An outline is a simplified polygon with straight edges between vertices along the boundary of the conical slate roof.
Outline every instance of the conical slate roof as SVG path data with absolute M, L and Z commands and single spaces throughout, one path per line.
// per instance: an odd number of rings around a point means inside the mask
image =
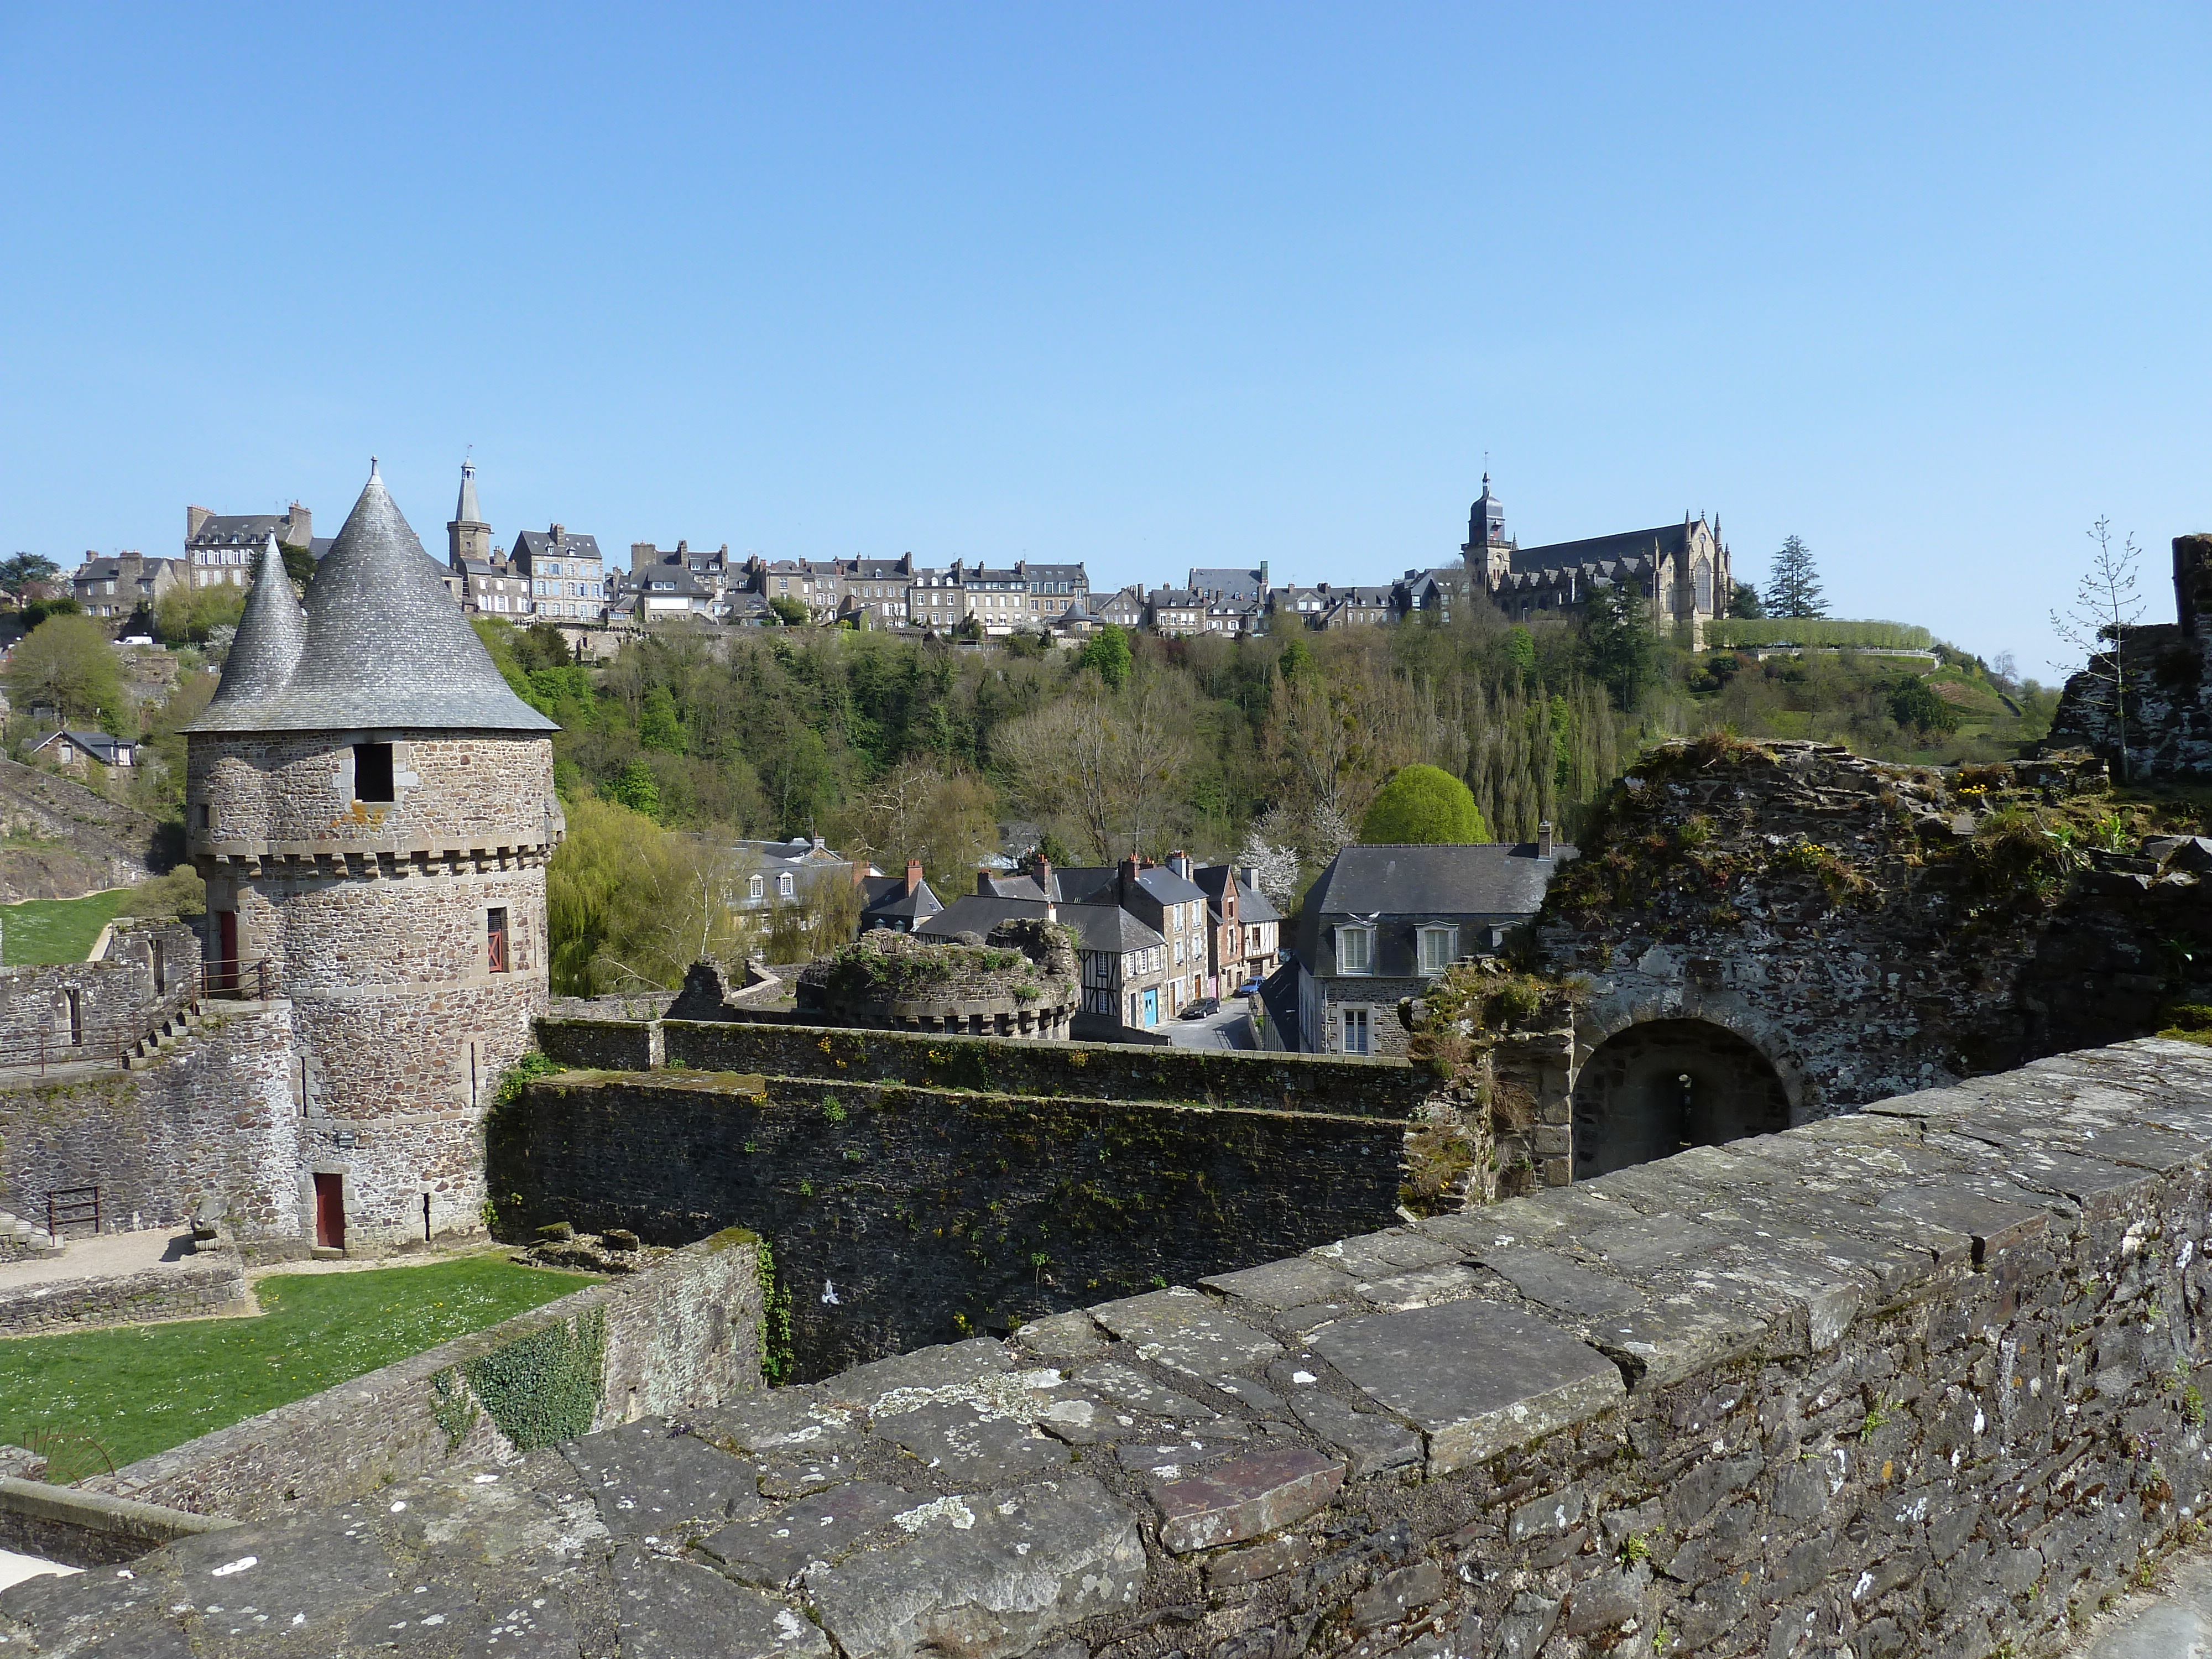
M 367 486 L 315 574 L 302 615 L 267 552 L 216 697 L 187 732 L 315 731 L 406 727 L 534 732 L 556 730 L 556 723 L 523 703 L 506 684 L 472 627 L 448 594 L 373 464 Z
M 286 689 L 302 653 L 306 636 L 305 617 L 283 566 L 275 536 L 270 533 L 257 561 L 254 580 L 214 699 L 193 724 L 196 729 L 227 729 L 235 721 L 249 727 Z

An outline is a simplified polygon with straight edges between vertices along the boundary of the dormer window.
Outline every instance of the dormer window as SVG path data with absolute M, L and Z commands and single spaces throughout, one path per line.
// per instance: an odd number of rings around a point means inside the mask
M 1340 975 L 1365 975 L 1373 974 L 1375 929 L 1370 926 L 1352 926 L 1337 927 L 1337 965 Z
M 1419 972 L 1425 976 L 1441 975 L 1457 956 L 1457 927 L 1453 926 L 1436 924 L 1421 927 L 1418 931 L 1419 950 Z
M 794 878 L 790 872 L 779 874 L 777 880 L 778 896 L 787 899 L 793 896 L 795 886 Z
M 756 873 L 749 878 L 749 897 L 755 900 L 764 897 L 765 889 L 764 878 Z

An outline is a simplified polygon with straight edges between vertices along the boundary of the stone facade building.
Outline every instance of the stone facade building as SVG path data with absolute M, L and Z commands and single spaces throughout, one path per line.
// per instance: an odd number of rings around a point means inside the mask
M 267 1233 L 307 1237 L 324 1248 L 380 1247 L 482 1227 L 483 1115 L 500 1073 L 531 1045 L 531 1020 L 547 1006 L 544 866 L 566 827 L 551 785 L 550 722 L 513 696 L 373 467 L 368 484 L 319 571 L 303 612 L 274 552 L 266 550 L 215 699 L 187 728 L 187 850 L 207 884 L 206 957 L 216 982 L 265 975 L 289 1010 L 289 1078 L 296 1121 L 273 1134 L 264 1158 Z
M 204 507 L 188 506 L 184 559 L 192 587 L 222 585 L 245 586 L 251 582 L 260 550 L 271 537 L 285 546 L 310 550 L 319 559 L 331 544 L 313 535 L 312 514 L 307 508 L 295 501 L 284 514 L 225 515 L 214 514 Z
M 1734 588 L 1729 550 L 1720 537 L 1719 522 L 1686 514 L 1680 524 L 1524 549 L 1505 533 L 1503 504 L 1494 496 L 1486 472 L 1481 495 L 1471 507 L 1468 540 L 1462 547 L 1467 569 L 1510 617 L 1517 622 L 1583 614 L 1592 587 L 1626 583 L 1646 603 L 1655 624 L 1686 628 L 1693 648 L 1702 648 L 1705 624 L 1726 615 Z

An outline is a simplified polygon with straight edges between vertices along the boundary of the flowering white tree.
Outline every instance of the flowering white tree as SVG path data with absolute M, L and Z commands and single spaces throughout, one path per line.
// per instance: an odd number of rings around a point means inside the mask
M 1236 857 L 1238 866 L 1250 870 L 1253 885 L 1279 908 L 1286 910 L 1296 892 L 1301 859 L 1293 847 L 1268 841 L 1255 823 Z

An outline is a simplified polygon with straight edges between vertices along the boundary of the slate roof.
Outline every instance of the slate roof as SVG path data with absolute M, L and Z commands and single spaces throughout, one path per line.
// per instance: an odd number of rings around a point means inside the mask
M 1556 869 L 1578 854 L 1572 845 L 1556 844 L 1552 860 L 1536 857 L 1536 843 L 1458 845 L 1358 845 L 1342 849 L 1310 890 L 1299 915 L 1297 954 L 1309 970 L 1325 976 L 1335 974 L 1334 927 L 1345 922 L 1368 921 L 1376 926 L 1376 975 L 1404 976 L 1414 972 L 1415 929 L 1431 921 L 1489 927 L 1514 926 L 1537 912 Z M 1462 934 L 1460 952 L 1472 955 L 1489 946 L 1488 939 Z
M 524 703 L 505 683 L 470 623 L 447 594 L 440 573 L 391 497 L 373 462 L 369 480 L 312 583 L 303 617 L 270 546 L 264 543 L 256 581 L 215 697 L 186 732 L 319 731 L 409 728 L 550 732 L 557 724 Z M 280 672 L 295 617 L 302 622 L 301 643 L 289 672 Z M 275 630 L 266 642 L 256 637 L 264 628 Z
M 1163 935 L 1126 910 L 1114 904 L 1066 904 L 1058 908 L 1058 921 L 1076 929 L 1081 950 L 1107 954 L 1121 954 L 1165 945 Z
M 1188 573 L 1188 589 L 1218 599 L 1257 601 L 1263 598 L 1267 590 L 1266 574 L 1262 570 L 1217 568 L 1192 568 Z
M 199 529 L 185 539 L 186 548 L 258 546 L 269 534 L 282 536 L 293 526 L 289 514 L 234 515 L 210 514 L 202 522 Z
M 916 922 L 941 912 L 945 908 L 926 880 L 920 883 L 910 895 L 907 890 L 905 875 L 900 874 L 863 878 L 863 890 L 866 898 L 861 913 L 862 919 L 908 918 Z
M 1240 922 L 1246 924 L 1281 921 L 1281 915 L 1261 892 L 1240 878 L 1236 881 Z M 1234 866 L 1196 866 L 1194 871 L 1194 884 L 1206 894 L 1211 913 L 1218 920 L 1221 915 L 1223 901 Z
M 1596 564 L 1678 553 L 1686 550 L 1692 523 L 1675 523 L 1658 527 L 1537 547 L 1515 549 L 1510 556 L 1510 568 L 1516 572 Z
M 1274 1040 L 1290 1052 L 1302 1051 L 1297 963 L 1293 962 L 1285 963 L 1263 980 L 1260 995 Z
M 511 557 L 518 562 L 545 558 L 602 559 L 601 553 L 594 536 L 564 531 L 562 540 L 556 544 L 549 532 L 523 531 L 517 533 Z
M 987 939 L 994 929 L 1006 921 L 1019 919 L 1045 919 L 1051 907 L 1042 900 L 1006 899 L 968 894 L 916 925 L 913 931 L 918 935 L 950 938 L 970 930 Z
M 125 749 L 135 750 L 137 744 L 133 739 L 118 739 L 106 733 L 71 728 L 55 731 L 30 746 L 32 753 L 41 751 L 65 738 L 94 758 L 112 767 L 116 763 L 118 752 Z

